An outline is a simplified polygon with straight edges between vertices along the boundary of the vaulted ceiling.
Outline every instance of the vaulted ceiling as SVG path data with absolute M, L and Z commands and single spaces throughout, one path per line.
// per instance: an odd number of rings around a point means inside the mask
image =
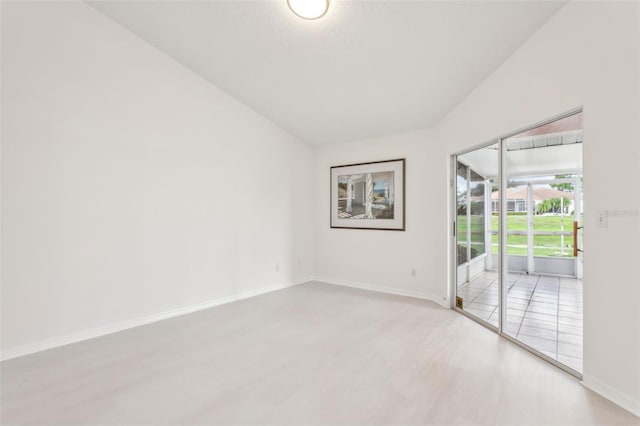
M 93 6 L 215 85 L 306 142 L 317 145 L 340 143 L 424 128 L 432 127 L 553 15 L 565 2 L 535 1 L 332 1 L 329 13 L 318 21 L 307 21 L 296 17 L 288 8 L 285 0 L 272 1 L 90 1 Z

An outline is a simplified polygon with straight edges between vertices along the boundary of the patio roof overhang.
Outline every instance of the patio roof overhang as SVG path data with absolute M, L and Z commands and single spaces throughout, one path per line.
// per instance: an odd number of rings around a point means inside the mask
M 558 133 L 509 138 L 505 140 L 507 144 L 506 165 L 507 173 L 510 178 L 514 177 L 547 175 L 580 173 L 582 135 L 582 131 L 570 131 Z M 499 152 L 496 144 L 464 154 L 461 160 L 479 174 L 488 179 L 492 179 L 498 177 Z

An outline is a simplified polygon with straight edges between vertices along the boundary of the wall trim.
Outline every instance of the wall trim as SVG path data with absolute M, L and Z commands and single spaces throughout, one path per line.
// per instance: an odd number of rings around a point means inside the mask
M 628 395 L 595 378 L 591 375 L 583 374 L 583 379 L 580 383 L 585 387 L 616 404 L 637 416 L 640 417 L 640 401 L 635 399 Z
M 217 306 L 245 299 L 312 281 L 312 277 L 308 277 L 289 284 L 277 284 L 222 297 L 161 312 L 114 323 L 107 325 L 56 337 L 49 338 L 31 343 L 10 348 L 1 351 L 0 360 L 3 361 L 43 351 L 50 349 L 99 337 L 156 322 L 196 312 Z
M 325 277 L 314 276 L 314 281 L 366 290 L 402 296 L 417 298 L 432 301 L 450 310 L 450 307 L 447 301 L 430 293 L 420 291 L 394 288 L 372 284 Z

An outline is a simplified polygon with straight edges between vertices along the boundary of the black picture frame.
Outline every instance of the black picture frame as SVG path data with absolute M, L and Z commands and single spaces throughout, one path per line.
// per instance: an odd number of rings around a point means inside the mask
M 339 165 L 330 167 L 330 227 L 338 229 L 351 229 L 405 231 L 406 203 L 406 158 Z

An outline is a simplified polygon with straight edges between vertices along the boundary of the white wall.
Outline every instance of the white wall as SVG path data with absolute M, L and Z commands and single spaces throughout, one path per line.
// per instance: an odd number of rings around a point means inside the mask
M 449 241 L 448 192 L 449 156 L 458 150 L 484 142 L 503 134 L 580 106 L 584 106 L 584 186 L 585 190 L 584 343 L 584 384 L 640 415 L 640 289 L 637 265 L 640 259 L 638 211 L 640 204 L 639 182 L 640 110 L 639 23 L 639 3 L 578 2 L 568 4 L 447 116 L 431 133 L 394 136 L 342 146 L 316 148 L 316 190 L 322 195 L 316 202 L 316 209 L 327 214 L 316 219 L 316 275 L 335 281 L 360 281 L 365 285 L 394 287 L 395 291 L 429 293 L 438 301 L 447 295 L 449 276 L 447 257 Z M 329 229 L 328 217 L 328 165 L 392 158 L 407 156 L 407 233 L 400 233 Z M 609 228 L 601 229 L 595 227 L 600 210 L 609 210 Z M 408 270 L 415 265 L 419 272 L 418 279 L 412 281 Z
M 432 168 L 425 166 L 433 161 L 427 147 L 432 140 L 431 131 L 426 130 L 340 145 L 327 145 L 315 147 L 315 182 L 314 191 L 317 195 L 315 202 L 315 276 L 321 281 L 399 293 L 427 298 L 446 304 L 446 283 L 438 280 L 439 271 L 446 269 L 446 252 L 433 247 L 433 239 L 435 210 L 444 208 L 432 198 L 433 185 L 441 185 L 442 176 L 437 176 Z M 329 206 L 330 202 L 330 167 L 341 165 L 399 158 L 405 158 L 406 231 L 344 229 L 330 228 Z M 415 268 L 415 277 L 411 274 Z
M 245 295 L 306 280 L 312 273 L 312 149 L 83 3 L 2 3 L 2 351 L 5 358 L 109 330 L 193 305 Z

